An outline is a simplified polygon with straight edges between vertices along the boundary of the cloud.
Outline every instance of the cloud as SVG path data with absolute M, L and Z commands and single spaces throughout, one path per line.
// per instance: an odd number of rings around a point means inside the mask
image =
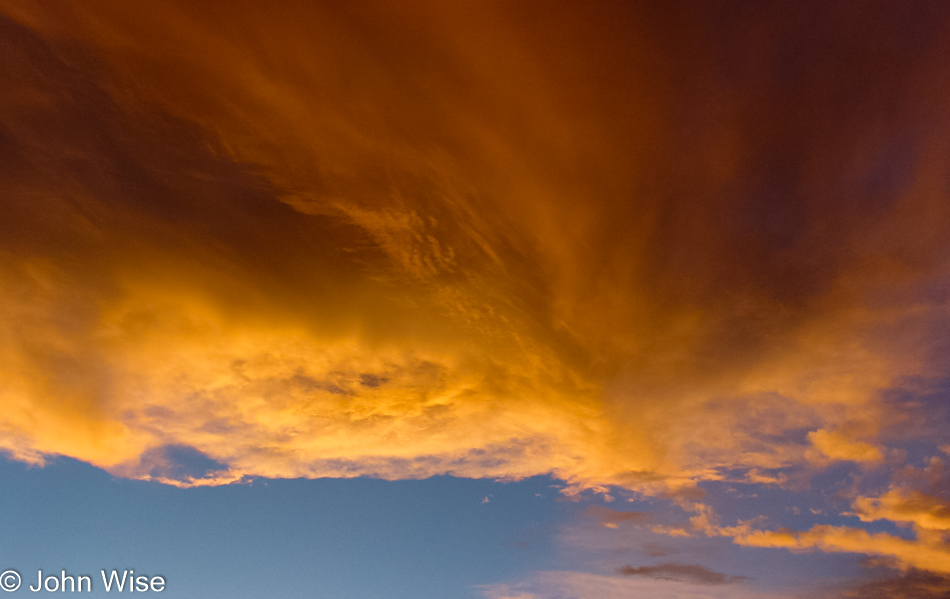
M 847 590 L 839 595 L 843 598 L 880 599 L 939 599 L 950 595 L 950 577 L 938 575 L 932 573 L 913 570 L 898 576 L 879 580 L 875 580 L 862 584 L 856 588 Z
M 950 529 L 950 479 L 947 475 L 944 459 L 933 456 L 925 468 L 906 467 L 897 474 L 896 479 L 887 492 L 878 497 L 858 496 L 852 504 L 856 514 L 862 521 L 869 522 L 880 520 L 889 520 L 896 523 L 913 525 L 919 535 L 927 535 L 940 540 Z
M 71 5 L 2 0 L 0 28 L 0 188 L 6 213 L 0 231 L 0 354 L 0 447 L 15 458 L 40 464 L 48 455 L 67 455 L 124 475 L 184 484 L 221 483 L 245 476 L 422 478 L 438 474 L 508 479 L 551 473 L 576 489 L 615 486 L 662 498 L 682 497 L 709 480 L 797 485 L 824 460 L 854 461 L 895 475 L 900 445 L 915 439 L 912 426 L 894 427 L 907 410 L 887 397 L 910 381 L 937 381 L 946 376 L 948 206 L 945 185 L 949 160 L 946 7 L 874 6 L 856 18 L 847 7 L 717 9 L 672 1 L 654 10 L 637 5 L 556 6 L 483 2 L 349 5 L 327 2 L 263 9 L 252 3 L 158 2 L 147 9 L 107 0 Z M 942 530 L 941 494 L 901 484 L 861 495 L 855 513 Z M 835 551 L 861 547 L 861 531 L 821 528 L 794 535 L 750 532 L 745 541 Z M 940 549 L 922 537 L 922 557 L 910 558 L 905 540 L 867 534 L 867 552 L 938 566 Z M 167 451 L 185 447 L 215 467 L 192 471 Z M 947 445 L 935 424 L 926 452 Z
M 227 484 L 240 478 L 228 474 L 226 465 L 213 460 L 199 451 L 186 446 L 163 446 L 151 449 L 143 453 L 136 464 L 128 464 L 116 469 L 115 473 L 124 477 L 156 481 L 175 486 L 189 487 Z
M 633 511 L 620 511 L 596 505 L 588 507 L 585 514 L 595 519 L 602 525 L 609 528 L 617 528 L 622 524 L 642 524 L 650 521 L 651 517 L 649 513 Z
M 877 498 L 860 497 L 855 502 L 854 506 L 860 518 L 864 521 L 887 520 L 911 523 L 922 529 L 938 531 L 945 531 L 950 530 L 950 504 L 947 499 L 925 494 L 918 491 L 904 492 L 894 489 Z
M 864 442 L 850 440 L 841 432 L 821 429 L 808 433 L 808 439 L 812 444 L 824 457 L 834 460 L 846 460 L 860 462 L 871 462 L 880 461 L 883 457 L 881 451 L 872 445 Z
M 942 574 L 950 572 L 950 547 L 943 530 L 915 525 L 915 537 L 910 539 L 884 532 L 873 533 L 862 528 L 821 524 L 817 524 L 804 531 L 781 528 L 774 530 L 763 530 L 759 528 L 765 520 L 763 516 L 739 521 L 733 526 L 722 526 L 716 510 L 706 503 L 686 504 L 685 508 L 697 514 L 690 519 L 692 528 L 710 537 L 728 537 L 737 545 L 748 547 L 786 548 L 793 552 L 808 552 L 816 550 L 837 553 L 854 553 L 884 557 L 887 564 L 902 570 L 919 569 Z M 872 515 L 858 512 L 859 517 L 866 522 L 885 518 L 880 513 Z M 876 506 L 875 501 L 860 497 L 854 503 L 860 509 L 868 505 Z M 887 515 L 896 522 L 912 521 L 910 517 L 894 515 L 887 510 Z M 916 511 L 910 510 L 913 515 L 919 515 Z M 923 518 L 929 524 L 931 519 Z
M 752 531 L 735 536 L 734 542 L 740 545 L 754 547 L 783 547 L 794 551 L 819 549 L 828 552 L 859 553 L 889 557 L 897 560 L 901 568 L 906 569 L 915 568 L 943 574 L 950 573 L 950 546 L 938 540 L 928 539 L 909 540 L 886 533 L 871 533 L 861 528 L 825 525 L 816 525 L 807 531 L 800 532 L 787 530 L 767 531 Z
M 7 180 L 7 196 L 22 229 L 8 245 L 0 274 L 9 293 L 3 303 L 5 386 L 12 399 L 3 419 L 3 445 L 16 457 L 37 461 L 45 454 L 67 454 L 126 475 L 149 475 L 138 464 L 166 446 L 191 447 L 240 475 L 424 477 L 447 472 L 473 476 L 518 477 L 547 471 L 597 438 L 585 425 L 590 383 L 572 380 L 569 370 L 543 374 L 542 356 L 519 349 L 508 329 L 482 331 L 478 323 L 457 322 L 454 306 L 443 307 L 440 294 L 414 282 L 380 276 L 389 268 L 367 234 L 344 218 L 305 216 L 279 201 L 275 187 L 250 168 L 221 155 L 222 149 L 191 124 L 159 112 L 126 113 L 96 80 L 68 62 L 69 57 L 25 27 L 5 20 L 7 45 L 17 59 L 4 63 L 14 79 L 44 101 L 13 108 L 5 121 L 9 153 L 24 166 Z M 580 444 L 574 451 L 560 446 L 572 434 Z M 492 355 L 479 345 L 494 338 Z M 513 405 L 505 400 L 515 394 L 525 399 Z M 562 402 L 566 393 L 581 401 Z
M 619 569 L 618 573 L 627 576 L 640 576 L 664 580 L 672 580 L 704 585 L 715 585 L 741 582 L 747 578 L 740 576 L 728 576 L 722 573 L 712 571 L 702 565 L 667 563 L 654 566 L 645 566 L 639 567 L 625 566 Z

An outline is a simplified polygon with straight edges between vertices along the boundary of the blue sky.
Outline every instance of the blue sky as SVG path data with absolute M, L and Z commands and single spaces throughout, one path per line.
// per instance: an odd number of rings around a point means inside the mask
M 25 585 L 35 585 L 38 568 L 48 574 L 92 574 L 94 596 L 106 596 L 99 570 L 132 569 L 139 575 L 162 575 L 168 584 L 162 596 L 256 597 L 279 590 L 283 597 L 484 597 L 500 588 L 535 589 L 538 575 L 579 572 L 615 579 L 621 567 L 645 568 L 645 574 L 628 580 L 686 581 L 696 592 L 828 592 L 866 574 L 857 555 L 810 553 L 795 555 L 784 550 L 737 547 L 728 538 L 680 538 L 652 532 L 643 522 L 681 523 L 690 515 L 656 500 L 604 499 L 602 494 L 583 493 L 570 499 L 560 492 L 565 486 L 549 476 L 509 482 L 438 477 L 420 481 L 342 480 L 260 480 L 220 487 L 182 489 L 156 483 L 121 479 L 75 460 L 61 458 L 42 468 L 3 461 L 1 566 L 18 570 Z M 722 485 L 712 485 L 708 499 L 723 507 L 723 518 L 764 511 L 772 523 L 799 528 L 815 521 L 814 515 L 794 516 L 789 505 L 822 505 L 813 492 L 790 498 L 763 485 L 746 485 L 730 492 Z M 696 572 L 668 570 L 670 563 L 735 580 L 722 585 L 696 577 Z M 825 521 L 842 525 L 850 519 L 830 516 Z
M 154 483 L 117 479 L 93 467 L 62 458 L 44 468 L 30 468 L 18 463 L 3 462 L 1 563 L 5 569 L 14 568 L 34 587 L 38 568 L 47 573 L 94 574 L 94 596 L 107 596 L 101 585 L 99 569 L 134 569 L 138 574 L 165 575 L 168 585 L 162 596 L 257 597 L 277 591 L 284 597 L 478 597 L 475 586 L 505 580 L 530 571 L 556 567 L 554 541 L 558 524 L 578 511 L 575 503 L 558 501 L 556 481 L 541 477 L 509 484 L 440 477 L 422 481 L 336 480 L 259 480 L 247 484 L 195 489 L 178 489 Z

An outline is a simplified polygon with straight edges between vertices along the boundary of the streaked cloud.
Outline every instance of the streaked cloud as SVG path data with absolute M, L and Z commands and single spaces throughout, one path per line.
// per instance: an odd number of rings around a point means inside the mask
M 650 521 L 650 514 L 645 512 L 631 511 L 621 511 L 595 505 L 586 510 L 587 515 L 596 519 L 600 524 L 609 528 L 617 528 L 622 524 L 642 524 Z
M 945 574 L 950 572 L 950 549 L 945 542 L 935 542 L 931 539 L 911 540 L 886 533 L 870 533 L 862 528 L 821 525 L 817 525 L 806 531 L 798 532 L 786 530 L 770 531 L 754 531 L 736 536 L 734 540 L 741 545 L 760 547 L 780 547 L 792 550 L 805 550 L 818 549 L 831 552 L 861 553 L 895 558 L 903 569 L 915 568 Z
M 639 576 L 664 580 L 671 580 L 706 585 L 714 585 L 736 583 L 742 582 L 746 578 L 741 576 L 729 576 L 723 573 L 713 571 L 701 565 L 692 564 L 665 563 L 653 566 L 642 566 L 638 567 L 626 566 L 619 569 L 617 573 L 627 576 Z
M 147 8 L 106 0 L 71 5 L 3 0 L 1 11 L 0 186 L 5 212 L 0 231 L 0 375 L 0 448 L 33 464 L 55 454 L 74 457 L 121 475 L 181 485 L 220 484 L 255 476 L 422 478 L 439 474 L 510 479 L 550 473 L 568 483 L 568 493 L 617 488 L 679 504 L 692 521 L 651 523 L 656 532 L 729 536 L 741 545 L 890 556 L 905 568 L 948 571 L 945 488 L 908 480 L 908 467 L 947 449 L 946 415 L 919 398 L 940 396 L 947 373 L 950 211 L 946 186 L 949 153 L 946 8 L 875 5 L 856 20 L 845 3 L 791 11 L 768 5 L 746 7 L 471 3 L 286 4 L 155 2 Z M 755 517 L 724 524 L 696 496 L 698 485 L 713 481 L 796 489 L 844 464 L 878 486 L 853 490 L 851 510 L 864 521 L 914 525 L 914 539 L 835 522 L 793 532 L 765 529 Z M 628 589 L 658 582 L 612 576 L 582 583 Z M 592 512 L 603 525 L 640 522 L 631 511 Z

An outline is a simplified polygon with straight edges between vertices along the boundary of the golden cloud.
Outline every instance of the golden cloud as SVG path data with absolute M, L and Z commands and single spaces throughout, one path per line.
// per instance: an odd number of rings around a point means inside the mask
M 897 475 L 898 482 L 892 485 L 888 491 L 879 497 L 858 496 L 852 504 L 856 514 L 862 521 L 869 522 L 880 520 L 887 520 L 905 525 L 912 524 L 919 536 L 924 536 L 940 543 L 950 529 L 950 490 L 944 460 L 938 457 L 932 457 L 925 468 L 921 469 L 910 467 L 905 468 Z
M 932 35 L 911 55 L 885 7 L 858 22 L 830 13 L 787 71 L 782 66 L 801 28 L 761 7 L 757 19 L 731 21 L 713 32 L 702 9 L 496 3 L 289 3 L 266 10 L 251 2 L 154 2 L 147 8 L 110 0 L 73 4 L 1 0 L 0 123 L 0 190 L 7 210 L 0 232 L 0 325 L 0 447 L 22 461 L 64 454 L 125 475 L 186 485 L 227 483 L 245 476 L 421 478 L 437 474 L 504 479 L 551 473 L 579 487 L 614 485 L 658 495 L 714 479 L 783 485 L 786 468 L 812 468 L 815 457 L 883 464 L 894 407 L 881 392 L 909 378 L 945 375 L 940 333 L 950 324 L 946 294 L 950 205 L 946 200 L 948 97 L 944 65 L 948 35 Z M 941 526 L 926 496 L 897 490 L 856 504 L 859 514 Z M 822 528 L 781 542 L 835 551 L 869 541 L 875 554 L 904 555 L 911 541 Z M 939 549 L 904 563 L 944 568 Z M 748 543 L 781 541 L 765 532 Z
M 942 573 L 950 573 L 950 550 L 945 543 L 922 542 L 906 539 L 885 533 L 871 533 L 861 528 L 817 525 L 806 531 L 801 532 L 787 531 L 755 531 L 735 538 L 734 542 L 741 545 L 756 547 L 780 547 L 792 550 L 809 550 L 818 549 L 828 552 L 850 552 L 884 556 L 896 559 L 903 569 L 915 568 Z
M 811 443 L 824 457 L 834 460 L 846 460 L 858 462 L 873 462 L 882 460 L 883 456 L 881 452 L 877 447 L 865 442 L 851 440 L 845 435 L 838 431 L 820 430 L 808 433 L 808 438 Z
M 922 529 L 940 531 L 950 530 L 950 507 L 946 499 L 922 493 L 918 491 L 905 492 L 897 489 L 893 489 L 878 498 L 861 497 L 856 500 L 854 507 L 860 518 L 864 521 L 887 520 L 911 523 Z

